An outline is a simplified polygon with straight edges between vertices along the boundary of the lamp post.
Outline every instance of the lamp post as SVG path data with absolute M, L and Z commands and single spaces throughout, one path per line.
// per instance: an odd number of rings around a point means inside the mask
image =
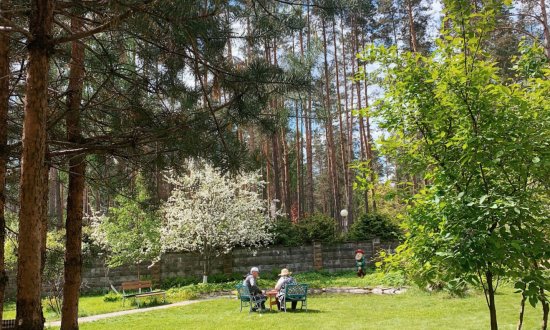
M 343 219 L 343 228 L 346 233 L 348 229 L 348 224 L 347 219 L 348 213 L 347 209 L 342 209 L 340 212 L 340 214 Z

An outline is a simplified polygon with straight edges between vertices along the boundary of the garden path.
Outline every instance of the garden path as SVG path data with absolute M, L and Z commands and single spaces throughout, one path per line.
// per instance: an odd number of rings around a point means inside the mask
M 79 324 L 84 323 L 91 322 L 103 319 L 127 315 L 140 313 L 147 312 L 155 310 L 175 307 L 184 306 L 196 303 L 220 298 L 221 297 L 207 298 L 194 300 L 190 300 L 173 303 L 164 305 L 128 310 L 109 313 L 82 317 L 78 319 Z M 50 322 L 46 322 L 46 327 L 58 327 L 61 325 L 61 321 L 54 321 Z

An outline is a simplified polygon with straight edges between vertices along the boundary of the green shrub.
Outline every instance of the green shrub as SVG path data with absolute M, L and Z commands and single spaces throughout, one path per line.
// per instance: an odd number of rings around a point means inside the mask
M 181 277 L 177 276 L 179 277 L 171 277 L 164 279 L 163 280 L 161 286 L 164 289 L 175 288 L 187 286 L 192 284 L 196 284 L 200 282 L 200 279 L 197 277 Z
M 171 288 L 173 289 L 168 289 L 166 292 L 167 299 L 170 301 L 177 301 L 190 300 L 195 299 L 199 297 L 199 294 L 183 288 Z
M 326 242 L 334 242 L 336 238 L 336 220 L 328 216 L 321 214 L 317 213 L 300 220 L 296 225 L 304 241 L 307 242 L 319 241 Z
M 217 274 L 209 275 L 208 278 L 208 282 L 211 283 L 224 283 L 229 282 L 242 280 L 243 278 L 243 274 L 237 273 L 234 273 L 230 274 Z
M 116 293 L 112 291 L 111 291 L 104 295 L 103 300 L 105 302 L 114 302 L 118 301 L 122 299 L 122 297 L 121 295 Z
M 277 220 L 273 228 L 274 239 L 273 244 L 277 245 L 292 246 L 299 246 L 305 242 L 298 227 L 287 218 L 282 218 L 284 219 Z
M 363 240 L 368 240 L 377 237 L 386 240 L 396 240 L 401 238 L 402 232 L 399 227 L 399 226 L 390 221 L 386 216 L 375 213 L 368 213 L 363 215 L 353 223 L 350 229 L 349 238 L 356 241 Z

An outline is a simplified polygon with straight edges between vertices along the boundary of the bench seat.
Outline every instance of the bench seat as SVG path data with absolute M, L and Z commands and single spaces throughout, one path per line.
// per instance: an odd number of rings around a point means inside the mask
M 153 291 L 151 281 L 133 281 L 129 282 L 123 282 L 122 284 L 123 306 L 126 299 L 132 297 L 140 308 L 140 298 L 145 298 L 155 296 L 163 296 L 163 301 L 166 302 L 166 292 L 161 290 L 157 290 Z M 142 293 L 142 289 L 149 290 Z

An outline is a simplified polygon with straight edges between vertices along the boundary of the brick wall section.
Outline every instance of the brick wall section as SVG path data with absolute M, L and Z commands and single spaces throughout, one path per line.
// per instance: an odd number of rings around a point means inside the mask
M 317 270 L 325 270 L 330 272 L 343 271 L 354 271 L 355 264 L 354 251 L 359 248 L 365 250 L 365 257 L 371 264 L 374 253 L 380 249 L 394 249 L 398 244 L 394 242 L 385 242 L 375 239 L 371 241 L 338 244 L 330 245 L 318 243 L 295 247 L 273 246 L 263 248 L 255 251 L 245 248 L 238 248 L 228 255 L 216 259 L 211 262 L 211 274 L 229 274 L 233 273 L 246 274 L 252 266 L 258 266 L 261 272 L 277 274 L 282 268 L 287 268 L 296 273 Z M 170 253 L 162 256 L 161 261 L 151 267 L 149 263 L 143 263 L 140 267 L 140 272 L 142 279 L 147 278 L 158 284 L 169 277 L 193 277 L 200 278 L 203 271 L 203 265 L 200 257 L 195 254 L 185 253 Z M 83 292 L 108 289 L 111 283 L 118 289 L 122 282 L 137 280 L 137 266 L 133 265 L 110 269 L 104 266 L 103 258 L 85 262 L 83 276 Z M 7 293 L 15 295 L 15 274 L 13 274 L 8 285 Z

